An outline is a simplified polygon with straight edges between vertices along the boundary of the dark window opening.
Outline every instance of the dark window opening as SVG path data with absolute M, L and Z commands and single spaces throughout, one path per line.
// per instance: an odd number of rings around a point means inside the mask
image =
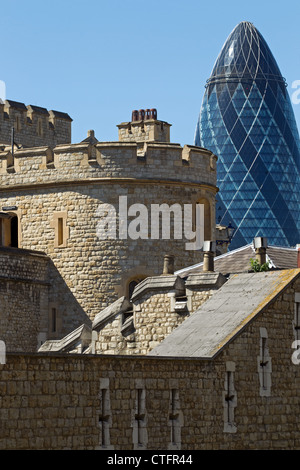
M 52 332 L 56 332 L 57 330 L 57 315 L 56 308 L 52 308 Z
M 17 216 L 13 216 L 11 220 L 11 246 L 17 248 L 18 246 L 18 218 Z
M 18 238 L 18 218 L 16 215 L 7 213 L 0 213 L 0 246 L 13 247 L 17 248 L 19 243 Z

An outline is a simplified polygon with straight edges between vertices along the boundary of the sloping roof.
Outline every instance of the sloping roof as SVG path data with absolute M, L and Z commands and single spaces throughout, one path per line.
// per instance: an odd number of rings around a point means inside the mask
M 38 351 L 41 352 L 62 352 L 70 349 L 75 347 L 77 343 L 81 342 L 86 346 L 90 343 L 91 339 L 91 335 L 92 331 L 87 325 L 84 324 L 79 327 L 61 339 L 59 340 L 48 340 L 42 344 Z
M 235 274 L 208 300 L 194 313 L 179 326 L 148 354 L 151 356 L 212 358 L 221 351 L 226 344 L 242 331 L 244 327 L 286 288 L 300 273 L 300 268 L 295 270 L 267 271 L 269 272 Z
M 131 307 L 131 304 L 128 299 L 124 296 L 123 296 L 108 306 L 103 310 L 101 311 L 96 315 L 92 324 L 92 329 L 98 329 L 102 327 L 104 323 L 105 323 L 110 320 L 115 316 L 126 311 L 127 310 Z
M 184 281 L 179 276 L 173 275 L 160 275 L 162 276 L 149 277 L 138 283 L 134 289 L 131 299 L 132 301 L 135 300 L 148 291 L 152 291 L 156 289 L 165 290 L 175 290 L 184 292 Z
M 255 250 L 252 243 L 245 246 L 216 257 L 214 259 L 214 268 L 215 272 L 219 272 L 225 275 L 236 273 L 247 272 L 251 270 L 250 262 L 250 258 L 255 258 Z M 293 269 L 297 268 L 297 254 L 298 252 L 296 248 L 291 248 L 272 246 L 268 246 L 267 251 L 267 261 L 269 261 L 271 268 L 280 269 Z M 181 277 L 187 277 L 189 274 L 202 272 L 203 268 L 203 263 L 199 263 L 199 264 L 187 267 L 178 271 L 175 273 Z

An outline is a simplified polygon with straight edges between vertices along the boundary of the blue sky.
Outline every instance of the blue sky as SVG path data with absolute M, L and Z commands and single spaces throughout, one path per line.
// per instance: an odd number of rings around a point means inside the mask
M 225 41 L 232 30 L 240 21 L 250 21 L 255 25 L 267 41 L 287 82 L 290 96 L 295 92 L 291 84 L 300 78 L 300 1 L 277 2 L 266 0 L 237 1 L 169 0 L 136 1 L 132 0 L 53 0 L 46 2 L 31 0 L 10 0 L 1 2 L 1 65 L 0 79 L 6 83 L 6 98 L 69 113 L 73 120 L 72 142 L 79 142 L 85 138 L 89 129 L 94 129 L 97 138 L 102 141 L 118 141 L 117 124 L 130 120 L 132 109 L 158 108 L 158 118 L 171 123 L 171 141 L 183 144 L 193 144 L 194 133 L 206 81 L 209 77 L 215 61 Z M 294 104 L 293 108 L 300 129 L 300 104 Z

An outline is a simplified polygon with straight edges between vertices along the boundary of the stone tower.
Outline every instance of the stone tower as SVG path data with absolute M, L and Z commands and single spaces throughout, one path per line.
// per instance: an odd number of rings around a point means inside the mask
M 201 205 L 204 222 L 204 238 L 212 241 L 215 236 L 216 156 L 204 148 L 170 143 L 170 124 L 157 119 L 157 111 L 152 109 L 132 112 L 132 121 L 119 124 L 119 140 L 115 142 L 99 142 L 92 131 L 88 131 L 88 137 L 79 143 L 71 144 L 68 135 L 63 142 L 55 143 L 49 138 L 49 142 L 12 150 L 6 144 L 0 154 L 0 238 L 2 246 L 42 252 L 49 258 L 48 280 L 49 284 L 49 319 L 41 321 L 43 339 L 61 337 L 84 322 L 83 317 L 92 321 L 99 311 L 123 295 L 129 297 L 133 287 L 145 277 L 162 274 L 164 254 L 175 254 L 175 269 L 202 261 L 202 248 L 186 249 L 190 240 L 178 237 L 178 219 L 170 217 L 176 223 L 170 226 L 170 236 L 151 231 L 150 208 L 173 208 Z M 140 224 L 139 213 L 141 206 L 149 211 L 148 233 Z M 103 236 L 103 219 L 107 227 L 114 228 L 114 236 Z M 51 329 L 53 311 L 58 320 L 55 329 Z M 193 210 L 194 230 L 198 223 Z M 123 227 L 119 226 L 121 211 Z M 18 142 L 22 144 L 21 134 Z

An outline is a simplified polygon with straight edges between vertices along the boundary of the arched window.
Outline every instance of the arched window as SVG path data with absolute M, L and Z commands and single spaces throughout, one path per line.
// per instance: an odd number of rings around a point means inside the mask
M 128 299 L 130 300 L 133 293 L 134 289 L 145 277 L 138 277 L 140 278 L 135 278 L 130 281 L 129 280 L 127 291 Z

